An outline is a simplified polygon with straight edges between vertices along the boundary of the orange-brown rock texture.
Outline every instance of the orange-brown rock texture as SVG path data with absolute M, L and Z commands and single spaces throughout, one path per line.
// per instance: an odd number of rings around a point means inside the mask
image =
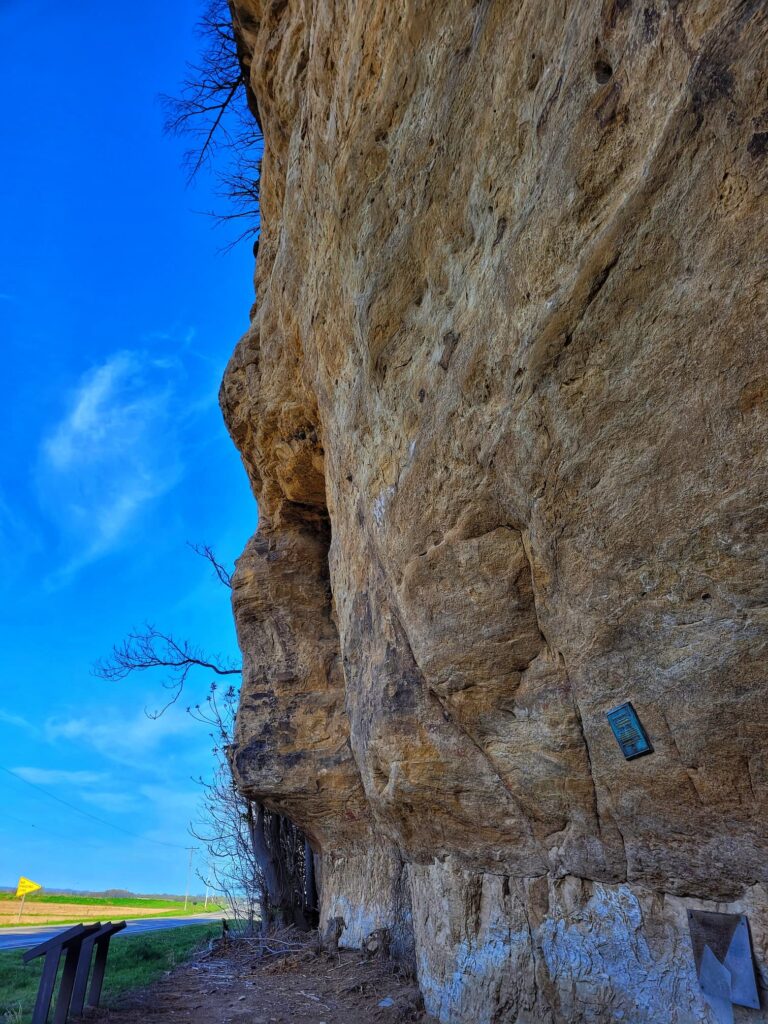
M 413 957 L 428 1010 L 444 1023 L 689 1024 L 716 1020 L 698 991 L 685 916 L 689 907 L 748 913 L 761 986 L 768 986 L 768 344 L 767 333 L 768 9 L 755 0 L 234 0 L 233 15 L 265 135 L 255 307 L 222 383 L 222 408 L 259 500 L 259 528 L 239 562 L 233 594 L 245 672 L 233 761 L 241 787 L 302 825 L 321 858 L 322 915 L 344 917 L 348 945 L 380 926 L 391 927 L 398 954 Z M 631 699 L 653 743 L 653 754 L 625 762 L 605 712 Z M 736 1008 L 736 1021 L 767 1021 L 768 1012 Z

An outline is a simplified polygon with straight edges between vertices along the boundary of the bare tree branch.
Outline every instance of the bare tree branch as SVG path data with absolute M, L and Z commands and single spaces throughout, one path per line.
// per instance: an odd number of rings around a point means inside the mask
M 156 669 L 167 669 L 167 676 L 162 685 L 166 689 L 172 691 L 172 696 L 161 708 L 154 711 L 146 711 L 148 717 L 155 719 L 159 717 L 179 699 L 190 672 L 197 668 L 211 671 L 219 676 L 241 675 L 241 668 L 230 661 L 218 657 L 212 658 L 203 654 L 201 650 L 186 640 L 176 640 L 171 634 L 160 631 L 148 623 L 143 632 L 132 632 L 119 644 L 113 646 L 111 654 L 95 663 L 91 671 L 96 677 L 111 682 L 123 680 L 133 673 Z
M 157 668 L 170 668 L 175 686 L 178 679 L 185 679 L 191 668 L 198 667 L 212 671 L 218 675 L 241 675 L 241 668 L 223 660 L 206 658 L 199 649 L 186 640 L 178 641 L 170 634 L 164 633 L 148 623 L 144 632 L 131 632 L 120 644 L 113 646 L 110 656 L 97 662 L 94 667 L 94 675 L 108 681 L 119 681 L 134 672 Z
M 202 47 L 198 61 L 187 65 L 187 73 L 178 96 L 160 96 L 166 114 L 165 129 L 168 134 L 190 138 L 194 144 L 184 157 L 191 181 L 220 148 L 226 155 L 215 169 L 220 183 L 219 193 L 237 212 L 213 213 L 218 222 L 225 223 L 234 218 L 248 218 L 252 226 L 240 235 L 237 240 L 259 233 L 259 194 L 260 158 L 263 151 L 263 138 L 257 117 L 255 99 L 250 92 L 245 70 L 241 62 L 228 0 L 210 0 L 199 25 Z
M 173 694 L 164 706 L 152 712 L 146 712 L 150 718 L 158 718 L 179 699 L 190 673 L 197 669 L 207 670 L 218 676 L 241 675 L 241 666 L 220 656 L 210 656 L 186 639 L 178 640 L 173 634 L 159 630 L 153 624 L 146 624 L 144 630 L 130 632 L 121 643 L 114 645 L 109 656 L 98 660 L 92 667 L 92 675 L 110 682 L 122 681 L 133 673 L 158 669 L 167 671 L 162 686 Z M 191 544 L 187 545 L 198 555 L 210 563 L 218 580 L 229 589 L 232 585 L 232 575 L 218 559 L 210 546 Z
M 232 588 L 232 573 L 225 568 L 217 558 L 212 548 L 208 545 L 200 545 L 187 542 L 187 546 L 200 557 L 208 561 L 211 565 L 214 571 L 215 576 L 222 584 L 230 589 Z

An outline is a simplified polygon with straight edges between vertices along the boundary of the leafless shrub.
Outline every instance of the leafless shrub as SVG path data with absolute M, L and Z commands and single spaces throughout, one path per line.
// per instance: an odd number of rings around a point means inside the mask
M 202 650 L 185 639 L 178 640 L 171 634 L 162 631 L 148 623 L 142 632 L 130 632 L 119 644 L 114 645 L 110 655 L 96 662 L 92 671 L 96 677 L 111 682 L 123 680 L 133 673 L 162 668 L 167 674 L 162 686 L 172 692 L 172 696 L 160 710 L 149 712 L 149 717 L 157 718 L 180 697 L 191 671 L 198 668 L 210 671 L 219 676 L 241 675 L 241 668 L 221 658 L 205 656 Z
M 313 854 L 308 840 L 292 821 L 238 791 L 228 756 L 233 740 L 240 689 L 230 683 L 224 690 L 213 680 L 205 701 L 186 707 L 188 715 L 208 727 L 213 744 L 214 766 L 210 780 L 198 779 L 202 789 L 201 820 L 190 828 L 193 836 L 208 848 L 208 867 L 201 880 L 228 901 L 234 917 L 250 932 L 259 918 L 265 930 L 290 926 L 308 928 L 315 924 L 317 917 Z M 164 687 L 173 693 L 165 707 L 147 714 L 155 719 L 180 698 L 193 670 L 209 671 L 219 677 L 240 676 L 242 668 L 218 656 L 212 658 L 192 643 L 148 624 L 143 631 L 132 632 L 92 668 L 95 676 L 108 681 L 122 681 L 135 672 L 158 670 L 165 671 Z M 232 587 L 232 573 L 219 561 L 210 546 L 189 544 L 192 550 L 211 564 L 216 579 L 226 587 Z
M 304 834 L 288 818 L 265 809 L 263 805 L 244 796 L 237 790 L 227 755 L 232 742 L 239 694 L 232 685 L 222 692 L 213 682 L 205 702 L 186 709 L 196 720 L 210 726 L 216 767 L 211 781 L 199 780 L 203 793 L 203 824 L 191 827 L 193 836 L 206 845 L 209 855 L 209 873 L 203 880 L 227 899 L 236 918 L 244 919 L 250 932 L 255 920 L 260 917 L 264 931 L 293 925 L 305 930 L 316 923 L 316 901 L 313 854 Z
M 247 220 L 247 226 L 228 248 L 247 237 L 258 236 L 260 228 L 259 201 L 259 184 L 263 139 L 256 106 L 239 53 L 228 0 L 209 0 L 198 26 L 201 40 L 201 52 L 197 62 L 189 64 L 178 96 L 161 96 L 166 115 L 165 128 L 169 134 L 186 138 L 192 143 L 184 158 L 190 182 L 205 164 L 212 163 L 218 180 L 217 194 L 226 204 L 224 211 L 206 211 L 219 223 Z

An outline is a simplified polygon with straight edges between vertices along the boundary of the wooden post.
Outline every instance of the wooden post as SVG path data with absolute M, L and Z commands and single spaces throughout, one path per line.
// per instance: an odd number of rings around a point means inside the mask
M 27 963 L 40 956 L 45 956 L 42 974 L 32 1018 L 32 1024 L 46 1024 L 57 977 L 62 952 L 66 949 L 66 957 L 54 1013 L 53 1024 L 66 1024 L 70 1011 L 78 1015 L 82 1014 L 84 995 L 88 980 L 92 950 L 96 945 L 96 956 L 88 1001 L 91 1006 L 98 1006 L 103 982 L 110 938 L 127 926 L 124 921 L 119 923 L 79 925 L 61 932 L 24 953 L 22 962 Z
M 23 910 L 26 897 L 26 893 L 22 895 L 21 900 L 20 906 L 17 918 L 17 924 L 21 919 Z
M 69 1012 L 73 986 L 81 949 L 81 943 L 76 941 L 69 945 L 67 949 L 64 966 L 55 1005 L 53 1024 L 66 1024 Z
M 109 943 L 112 936 L 126 927 L 126 921 L 114 924 L 109 922 L 99 927 L 97 931 L 85 938 L 82 944 L 71 997 L 70 1010 L 71 1014 L 76 1017 L 82 1016 L 84 1007 L 93 951 L 95 944 L 97 951 L 97 959 L 100 963 L 101 980 L 96 985 L 96 966 L 93 972 L 89 1005 L 97 1005 L 103 981 Z M 90 1002 L 93 998 L 97 999 L 95 1003 Z M 99 961 L 99 953 L 102 949 L 101 958 Z
M 27 963 L 40 956 L 45 956 L 42 974 L 32 1018 L 32 1024 L 46 1024 L 55 985 L 62 952 L 67 950 L 67 957 L 63 974 L 60 993 L 56 1003 L 55 1019 L 57 1023 L 66 1021 L 70 998 L 81 943 L 84 937 L 98 930 L 98 925 L 85 926 L 80 924 L 57 934 L 53 937 L 26 951 L 23 955 L 23 962 Z
M 95 937 L 96 954 L 92 972 L 90 988 L 87 1000 L 87 1006 L 98 1007 L 104 978 L 110 940 L 113 935 L 126 927 L 126 921 L 105 926 Z
M 49 950 L 45 957 L 42 975 L 32 1016 L 32 1024 L 46 1024 L 51 1001 L 56 980 L 62 947 L 58 946 Z
M 82 1016 L 87 986 L 90 970 L 93 947 L 96 937 L 101 932 L 95 932 L 82 942 L 71 998 L 70 1007 L 72 1015 L 76 1017 Z M 110 927 L 110 922 L 103 927 Z
M 87 1001 L 88 1005 L 94 1007 L 98 1007 L 104 978 L 109 942 L 108 938 L 105 942 L 99 942 L 96 946 L 96 954 L 93 968 L 90 988 Z

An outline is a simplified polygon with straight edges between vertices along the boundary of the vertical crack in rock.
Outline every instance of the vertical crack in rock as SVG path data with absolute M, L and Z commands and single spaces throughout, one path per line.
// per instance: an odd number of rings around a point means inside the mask
M 581 734 L 588 766 L 589 774 L 592 785 L 592 796 L 593 808 L 598 830 L 602 834 L 605 828 L 600 809 L 600 804 L 597 787 L 594 775 L 588 740 L 584 730 L 583 722 L 576 694 L 572 690 L 573 705 L 579 730 Z M 627 880 L 629 870 L 626 845 L 623 834 L 617 820 L 612 815 L 610 821 L 620 840 L 621 846 L 621 854 L 623 862 L 623 880 Z

